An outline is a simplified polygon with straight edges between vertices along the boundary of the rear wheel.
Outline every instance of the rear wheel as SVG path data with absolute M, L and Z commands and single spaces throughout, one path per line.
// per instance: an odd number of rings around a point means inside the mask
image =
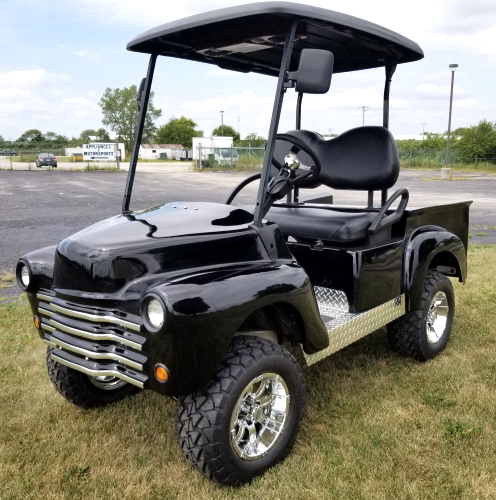
M 448 343 L 451 333 L 455 308 L 455 301 L 453 288 L 449 278 L 435 271 L 429 271 L 425 277 L 421 308 L 415 311 L 411 311 L 395 321 L 388 326 L 388 336 L 390 344 L 394 351 L 401 355 L 424 361 L 432 359 L 442 352 Z
M 46 362 L 49 376 L 57 391 L 66 399 L 77 406 L 87 409 L 95 408 L 119 401 L 129 395 L 138 391 L 138 388 L 118 378 L 110 376 L 91 377 L 78 371 L 54 361 L 51 357 L 52 348 L 48 346 Z
M 226 485 L 237 486 L 249 481 L 286 457 L 295 441 L 303 414 L 305 398 L 305 384 L 301 369 L 294 357 L 283 347 L 267 340 L 253 337 L 236 337 L 221 363 L 222 367 L 204 389 L 180 398 L 178 403 L 176 432 L 181 449 L 191 464 L 210 479 Z

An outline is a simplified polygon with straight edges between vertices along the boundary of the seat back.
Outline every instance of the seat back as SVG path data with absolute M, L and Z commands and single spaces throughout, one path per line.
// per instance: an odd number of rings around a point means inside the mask
M 373 191 L 390 189 L 396 182 L 399 174 L 400 163 L 397 147 L 392 135 L 386 128 L 378 126 L 365 126 L 350 130 L 333 139 L 325 140 L 317 133 L 304 130 L 287 132 L 308 144 L 321 161 L 321 171 L 318 177 L 304 187 L 314 187 L 320 183 L 335 189 Z M 277 140 L 274 156 L 280 163 L 284 163 L 284 158 L 291 149 L 291 144 Z M 302 163 L 309 166 L 314 164 L 309 156 L 303 152 L 299 152 L 298 157 Z

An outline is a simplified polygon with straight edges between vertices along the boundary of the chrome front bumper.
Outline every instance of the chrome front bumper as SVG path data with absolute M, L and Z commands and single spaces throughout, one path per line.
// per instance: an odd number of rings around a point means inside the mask
M 38 309 L 45 342 L 54 348 L 51 355 L 53 360 L 93 377 L 102 376 L 114 376 L 143 389 L 148 377 L 143 371 L 147 358 L 142 351 L 146 338 L 140 335 L 141 325 L 126 319 L 116 311 L 72 303 L 48 294 L 38 293 L 37 297 L 39 301 Z

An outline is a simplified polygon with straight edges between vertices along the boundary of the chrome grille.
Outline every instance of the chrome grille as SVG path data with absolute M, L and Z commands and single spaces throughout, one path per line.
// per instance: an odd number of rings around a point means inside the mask
M 136 333 L 140 331 L 141 325 L 126 318 L 117 311 L 110 310 L 67 302 L 48 293 L 38 293 L 39 305 L 38 309 L 45 342 L 56 349 L 52 353 L 52 358 L 60 363 L 92 376 L 114 376 L 139 387 L 143 388 L 148 378 L 143 372 L 147 358 L 142 351 L 146 338 Z

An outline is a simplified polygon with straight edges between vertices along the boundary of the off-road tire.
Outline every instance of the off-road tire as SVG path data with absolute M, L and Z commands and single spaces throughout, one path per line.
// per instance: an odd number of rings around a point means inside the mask
M 119 401 L 139 390 L 140 389 L 128 383 L 121 387 L 114 390 L 107 390 L 99 389 L 90 382 L 87 375 L 57 362 L 52 359 L 51 353 L 54 349 L 48 346 L 47 351 L 46 361 L 49 377 L 58 392 L 68 401 L 81 408 L 90 409 L 99 407 Z
M 211 380 L 202 390 L 179 398 L 176 419 L 176 433 L 181 450 L 189 462 L 204 475 L 213 480 L 224 485 L 237 486 L 248 482 L 285 458 L 291 450 L 299 430 L 304 408 L 306 389 L 302 371 L 296 359 L 282 346 L 261 338 L 245 336 L 235 337 L 221 362 L 221 367 Z M 255 460 L 244 460 L 234 451 L 230 434 L 231 418 L 239 397 L 247 384 L 257 376 L 268 372 L 278 374 L 286 381 L 290 398 L 290 405 L 286 425 L 279 439 L 266 455 Z
M 388 325 L 387 329 L 389 342 L 392 349 L 400 355 L 413 358 L 423 362 L 434 358 L 444 350 L 450 338 L 455 308 L 455 299 L 452 284 L 447 277 L 436 271 L 428 271 L 425 278 L 422 296 L 421 308 L 407 313 L 403 316 Z M 427 333 L 427 315 L 431 302 L 438 291 L 444 292 L 447 298 L 449 309 L 447 323 L 443 334 L 436 343 L 429 343 Z

